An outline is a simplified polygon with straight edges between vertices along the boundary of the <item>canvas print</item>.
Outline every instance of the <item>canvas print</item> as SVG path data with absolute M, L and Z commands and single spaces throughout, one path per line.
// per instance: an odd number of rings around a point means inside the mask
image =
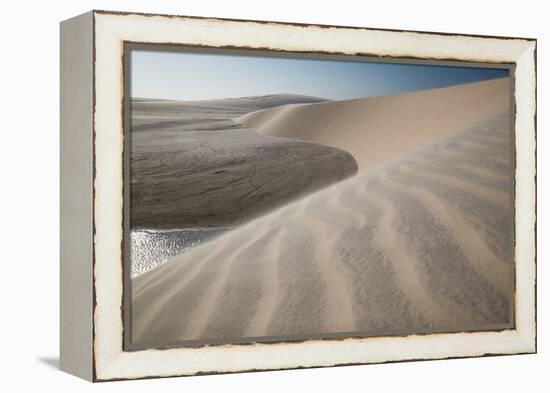
M 511 69 L 494 65 L 391 62 L 355 57 L 308 56 L 276 53 L 222 51 L 138 46 L 127 51 L 126 111 L 130 121 L 126 130 L 127 175 L 126 190 L 128 245 L 126 323 L 132 346 L 152 348 L 218 343 L 264 342 L 510 329 L 514 320 L 514 241 L 512 100 Z

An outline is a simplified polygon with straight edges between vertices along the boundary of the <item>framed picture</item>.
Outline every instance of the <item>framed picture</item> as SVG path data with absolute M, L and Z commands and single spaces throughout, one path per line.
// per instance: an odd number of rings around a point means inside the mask
M 536 353 L 536 128 L 536 40 L 528 39 L 174 16 L 93 11 L 61 23 L 61 369 L 89 380 L 97 381 L 527 353 Z

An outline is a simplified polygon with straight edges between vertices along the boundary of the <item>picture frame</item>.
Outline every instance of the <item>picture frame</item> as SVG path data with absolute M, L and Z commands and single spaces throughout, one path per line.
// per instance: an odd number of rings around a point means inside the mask
M 61 149 L 60 357 L 62 370 L 91 381 L 102 381 L 331 366 L 532 353 L 536 350 L 536 39 L 499 37 L 349 27 L 100 11 L 92 11 L 61 23 Z M 265 52 L 282 56 L 286 54 L 365 58 L 377 61 L 448 64 L 471 63 L 511 69 L 514 151 L 513 203 L 514 231 L 513 257 L 514 263 L 513 325 L 499 330 L 413 333 L 384 336 L 350 336 L 297 338 L 270 342 L 217 342 L 162 348 L 128 346 L 130 285 L 127 270 L 129 247 L 127 231 L 130 206 L 127 202 L 128 169 L 128 115 L 126 96 L 128 49 L 137 45 L 148 45 L 165 47 Z

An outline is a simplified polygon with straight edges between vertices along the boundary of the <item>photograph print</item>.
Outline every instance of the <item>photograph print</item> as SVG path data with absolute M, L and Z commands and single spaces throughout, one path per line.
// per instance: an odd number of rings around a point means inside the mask
M 132 44 L 125 48 L 125 213 L 126 270 L 125 327 L 127 348 L 155 348 L 253 342 L 276 342 L 457 332 L 496 331 L 514 328 L 514 191 L 512 67 L 494 64 L 397 61 L 366 58 L 175 47 Z

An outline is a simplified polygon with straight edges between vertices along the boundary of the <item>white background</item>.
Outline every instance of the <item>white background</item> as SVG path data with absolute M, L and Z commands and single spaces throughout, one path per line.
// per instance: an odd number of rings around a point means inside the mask
M 548 286 L 546 260 L 549 254 L 549 210 L 544 202 L 550 197 L 548 173 L 549 159 L 545 154 L 550 142 L 544 122 L 549 108 L 544 96 L 548 91 L 548 79 L 545 71 L 550 67 L 548 13 L 543 1 L 446 1 L 402 0 L 309 2 L 296 0 L 250 1 L 239 0 L 133 1 L 13 1 L 5 1 L 1 12 L 0 111 L 0 240 L 1 249 L 0 295 L 0 392 L 45 390 L 52 391 L 180 391 L 190 392 L 263 391 L 367 391 L 478 392 L 547 391 L 550 387 L 550 341 L 548 337 Z M 57 370 L 58 348 L 59 162 L 58 106 L 59 22 L 92 9 L 102 9 L 295 22 L 494 35 L 538 37 L 538 316 L 539 354 L 531 355 L 316 369 L 110 383 L 92 385 Z

